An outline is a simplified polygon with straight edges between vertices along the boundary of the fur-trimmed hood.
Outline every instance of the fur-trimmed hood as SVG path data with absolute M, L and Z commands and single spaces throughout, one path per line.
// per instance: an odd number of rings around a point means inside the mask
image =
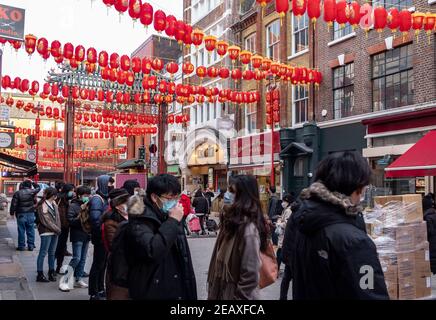
M 351 202 L 351 198 L 343 194 L 336 192 L 332 192 L 326 188 L 326 186 L 320 182 L 314 182 L 310 187 L 303 190 L 300 195 L 301 199 L 309 199 L 313 197 L 336 206 L 339 206 L 344 209 L 346 214 L 351 216 L 355 216 L 364 209 L 360 205 L 355 205 Z

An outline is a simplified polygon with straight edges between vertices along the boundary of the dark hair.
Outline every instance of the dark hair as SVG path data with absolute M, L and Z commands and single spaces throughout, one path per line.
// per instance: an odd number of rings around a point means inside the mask
M 171 175 L 167 174 L 159 174 L 151 179 L 147 187 L 146 193 L 148 198 L 151 199 L 151 194 L 155 194 L 160 197 L 162 195 L 167 193 L 172 195 L 176 195 L 180 194 L 181 190 L 181 186 L 177 178 Z
M 272 193 L 276 193 L 276 187 L 274 186 L 270 186 L 269 189 L 271 192 Z
M 114 183 L 115 181 L 113 177 L 109 177 L 108 183 L 109 182 L 110 183 Z
M 126 190 L 130 195 L 134 195 L 134 189 L 140 187 L 140 184 L 136 181 L 138 180 L 126 180 L 123 185 L 122 188 Z
M 423 209 L 424 213 L 429 209 L 433 208 L 433 200 L 431 196 L 432 195 L 427 195 L 423 197 L 422 202 Z
M 79 197 L 85 194 L 91 194 L 91 189 L 87 186 L 79 186 L 76 190 L 77 197 Z
M 291 203 L 295 202 L 295 197 L 291 194 L 287 193 L 289 194 L 285 194 L 283 197 L 283 201 L 285 201 L 289 203 L 289 204 L 293 204 Z
M 219 199 L 223 199 L 225 194 L 227 191 L 227 189 L 226 188 L 222 188 L 220 191 L 219 195 L 218 196 Z
M 203 194 L 200 188 L 199 190 L 197 190 L 194 196 L 195 197 L 203 197 Z
M 367 162 L 359 153 L 346 151 L 347 152 L 338 152 L 330 155 L 319 163 L 314 180 L 322 183 L 332 192 L 338 192 L 348 196 L 357 190 L 361 189 L 369 184 L 371 175 L 371 170 Z
M 57 181 L 55 184 L 55 188 L 59 191 L 61 191 L 65 185 L 65 183 L 61 181 Z
M 42 205 L 46 200 L 51 198 L 57 195 L 58 191 L 55 189 L 57 188 L 49 187 L 45 189 L 43 193 L 43 197 L 41 199 L 38 203 L 37 205 L 38 207 Z
M 63 194 L 67 194 L 69 192 L 74 190 L 75 188 L 74 184 L 64 184 L 62 187 L 61 193 L 62 192 Z
M 268 230 L 265 218 L 263 214 L 260 200 L 258 184 L 256 178 L 250 175 L 240 175 L 235 177 L 234 184 L 236 190 L 234 203 L 224 210 L 222 217 L 223 225 L 223 232 L 227 234 L 228 237 L 243 233 L 246 225 L 253 222 L 256 226 L 259 232 L 261 243 L 261 250 L 265 250 L 267 245 Z
M 22 182 L 22 186 L 23 190 L 25 188 L 30 188 L 32 187 L 32 183 L 31 180 L 26 180 Z

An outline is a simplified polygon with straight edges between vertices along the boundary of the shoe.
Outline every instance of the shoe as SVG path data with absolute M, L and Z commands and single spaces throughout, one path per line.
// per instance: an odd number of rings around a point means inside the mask
M 104 300 L 106 299 L 106 295 L 105 291 L 100 291 L 98 294 L 100 297 L 101 298 Z
M 102 297 L 98 294 L 90 296 L 90 300 L 106 300 L 106 299 Z
M 34 247 L 28 247 L 28 251 L 33 251 L 34 249 Z
M 65 252 L 65 256 L 72 256 L 72 252 L 71 254 L 67 249 Z
M 78 280 L 80 281 L 76 281 L 74 285 L 75 288 L 81 288 L 83 289 L 88 288 L 88 284 L 87 284 L 82 280 Z
M 84 278 L 88 278 L 89 276 L 89 274 L 85 272 L 84 271 L 82 277 Z
M 48 274 L 48 280 L 52 282 L 57 282 L 56 274 L 54 270 L 50 270 Z
M 36 282 L 41 282 L 46 283 L 50 282 L 45 276 L 43 273 L 44 272 L 38 272 L 38 273 L 37 277 Z
M 25 248 L 23 248 L 17 247 L 16 250 L 19 251 L 25 251 Z

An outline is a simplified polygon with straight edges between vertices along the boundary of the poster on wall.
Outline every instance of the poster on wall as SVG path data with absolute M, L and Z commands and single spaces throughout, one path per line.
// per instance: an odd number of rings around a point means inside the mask
M 214 172 L 213 168 L 209 168 L 208 173 L 208 187 L 209 189 L 213 189 L 214 187 Z

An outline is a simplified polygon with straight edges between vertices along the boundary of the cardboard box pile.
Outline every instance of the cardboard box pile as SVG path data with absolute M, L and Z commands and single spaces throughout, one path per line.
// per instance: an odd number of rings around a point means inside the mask
M 376 205 L 375 209 L 367 213 L 366 221 L 368 234 L 372 237 L 376 245 L 390 298 L 404 300 L 417 299 L 431 296 L 431 275 L 429 251 L 429 244 L 427 240 L 427 227 L 423 217 L 421 195 L 395 196 L 375 197 L 374 201 Z

